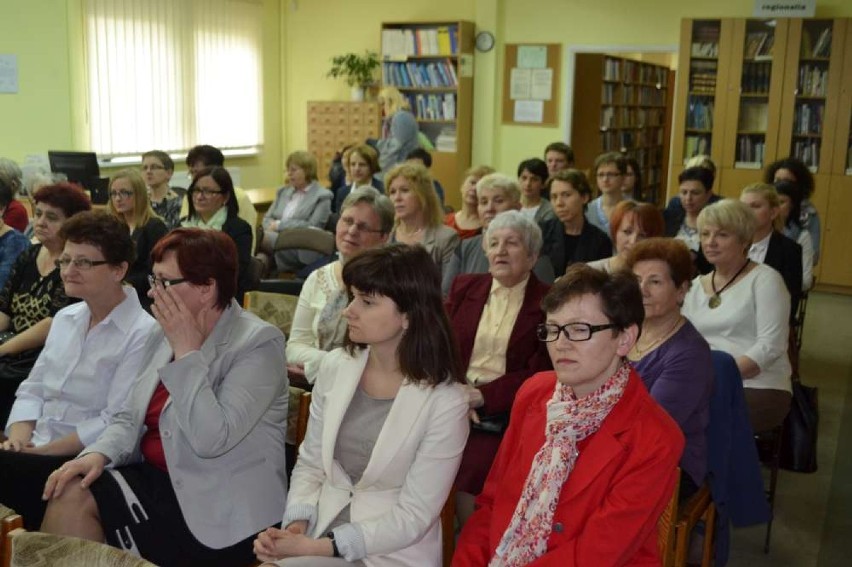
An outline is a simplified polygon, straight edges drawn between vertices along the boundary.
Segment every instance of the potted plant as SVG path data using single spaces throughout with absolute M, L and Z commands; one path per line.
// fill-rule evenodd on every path
M 348 84 L 352 89 L 352 99 L 358 101 L 364 100 L 364 88 L 373 83 L 373 73 L 381 66 L 377 53 L 367 50 L 363 56 L 353 53 L 347 53 L 332 58 L 332 66 L 326 77 L 335 78 L 345 78 Z

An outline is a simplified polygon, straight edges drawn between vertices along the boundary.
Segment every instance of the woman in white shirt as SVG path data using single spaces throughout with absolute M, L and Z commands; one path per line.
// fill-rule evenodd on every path
M 126 398 L 143 363 L 144 345 L 157 324 L 142 308 L 135 290 L 122 282 L 134 257 L 133 242 L 125 224 L 115 217 L 101 213 L 84 212 L 74 216 L 63 225 L 61 234 L 66 240 L 64 250 L 57 262 L 67 295 L 84 300 L 59 311 L 54 318 L 44 348 L 28 378 L 19 386 L 6 428 L 7 439 L 0 450 L 0 501 L 22 514 L 29 529 L 38 529 L 45 507 L 40 497 L 47 476 L 63 462 L 70 459 L 98 438 Z
M 335 234 L 339 260 L 321 267 L 311 273 L 302 287 L 286 347 L 289 375 L 303 375 L 310 384 L 315 381 L 320 363 L 329 351 L 342 346 L 346 328 L 346 320 L 341 315 L 349 300 L 342 278 L 342 270 L 346 262 L 365 250 L 385 244 L 394 222 L 394 209 L 388 198 L 369 187 L 352 191 L 343 202 Z
M 340 565 L 435 567 L 442 565 L 439 515 L 455 478 L 468 432 L 468 402 L 460 383 L 459 355 L 442 301 L 440 271 L 421 246 L 391 245 L 363 252 L 343 267 L 343 279 L 352 300 L 344 312 L 348 325 L 346 347 L 330 353 L 321 364 L 311 403 L 311 417 L 293 474 L 281 528 L 271 528 L 261 533 L 253 545 L 259 560 L 287 567 L 306 565 Z
M 787 355 L 790 296 L 779 273 L 768 266 L 754 262 L 747 256 L 756 226 L 755 216 L 748 206 L 736 200 L 726 199 L 704 208 L 697 218 L 702 250 L 714 269 L 711 273 L 696 278 L 686 295 L 682 312 L 704 337 L 713 349 L 727 352 L 734 357 L 744 381 L 745 394 L 753 430 L 759 432 L 771 429 L 781 424 L 789 410 L 791 395 L 791 368 Z

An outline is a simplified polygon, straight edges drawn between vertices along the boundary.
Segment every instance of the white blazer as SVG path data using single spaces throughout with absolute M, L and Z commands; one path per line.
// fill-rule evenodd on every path
M 360 480 L 354 485 L 333 455 L 339 428 L 360 381 L 369 353 L 367 348 L 351 357 L 344 349 L 337 349 L 328 354 L 321 363 L 313 391 L 308 428 L 292 475 L 286 510 L 311 510 L 308 533 L 313 537 L 323 537 L 332 522 L 346 505 L 350 504 L 350 518 L 363 534 L 367 556 L 363 560 L 368 567 L 393 566 L 438 567 L 443 563 L 439 516 L 456 476 L 469 430 L 467 399 L 460 385 L 447 383 L 431 387 L 405 383 L 400 389 L 377 439 L 367 466 Z M 294 515 L 285 513 L 285 519 L 292 520 Z

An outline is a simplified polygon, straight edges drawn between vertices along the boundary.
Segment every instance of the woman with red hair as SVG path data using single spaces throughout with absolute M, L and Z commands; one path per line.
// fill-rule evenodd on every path
M 633 201 L 622 201 L 615 208 L 610 219 L 610 235 L 616 251 L 615 256 L 587 263 L 591 267 L 608 272 L 614 272 L 624 267 L 624 258 L 627 252 L 638 242 L 648 238 L 663 236 L 665 231 L 665 224 L 662 213 L 652 204 Z

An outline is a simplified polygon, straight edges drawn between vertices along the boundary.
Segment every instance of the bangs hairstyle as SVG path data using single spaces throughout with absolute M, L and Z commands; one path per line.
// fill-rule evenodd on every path
M 542 183 L 546 182 L 549 176 L 549 172 L 546 164 L 543 160 L 536 158 L 531 158 L 521 162 L 518 167 L 517 172 L 517 177 L 520 177 L 524 171 L 526 171 L 535 176 L 539 177 Z
M 556 281 L 542 301 L 541 306 L 545 313 L 550 314 L 560 309 L 565 304 L 573 299 L 586 295 L 599 297 L 604 315 L 617 328 L 613 330 L 613 336 L 635 325 L 641 330 L 644 319 L 644 310 L 642 294 L 636 277 L 623 269 L 610 274 L 577 262 L 568 268 L 565 274 Z
M 619 202 L 613 212 L 610 219 L 610 235 L 614 243 L 616 240 L 616 236 L 624 219 L 631 212 L 634 216 L 639 229 L 645 233 L 647 237 L 652 237 L 663 236 L 665 232 L 665 222 L 661 212 L 653 205 L 649 203 L 641 203 L 631 200 Z
M 306 180 L 309 183 L 317 180 L 317 171 L 318 167 L 316 158 L 311 153 L 304 151 L 297 151 L 290 154 L 287 158 L 284 166 L 288 168 L 292 165 L 302 169 L 305 174 Z M 357 149 L 353 147 L 348 155 L 350 156 Z
M 570 184 L 573 189 L 582 196 L 587 197 L 587 201 L 583 207 L 585 211 L 588 202 L 592 197 L 592 190 L 587 176 L 582 172 L 576 169 L 568 168 L 555 173 L 546 181 L 546 192 L 548 195 L 551 193 L 553 182 L 558 181 Z
M 176 228 L 160 239 L 151 252 L 151 264 L 162 261 L 166 253 L 174 251 L 181 276 L 194 285 L 206 285 L 212 280 L 216 282 L 218 293 L 216 306 L 221 309 L 225 309 L 234 297 L 237 289 L 237 279 L 238 265 L 236 245 L 228 235 L 220 231 L 191 228 Z
M 697 217 L 697 226 L 700 233 L 706 226 L 711 225 L 734 234 L 743 246 L 747 247 L 751 245 L 756 227 L 756 219 L 754 214 L 748 206 L 736 199 L 726 198 L 704 207 Z
M 157 159 L 166 171 L 174 172 L 174 162 L 170 155 L 164 151 L 158 150 L 152 150 L 142 154 L 142 160 L 149 158 Z
M 136 257 L 135 245 L 126 224 L 116 216 L 100 211 L 87 211 L 75 215 L 62 224 L 59 235 L 63 240 L 77 244 L 88 244 L 100 250 L 106 260 L 110 265 L 117 266 L 123 263 L 132 264 Z
M 443 225 L 444 213 L 428 170 L 425 166 L 414 162 L 403 162 L 393 167 L 385 177 L 385 193 L 390 197 L 391 185 L 396 178 L 401 177 L 408 181 L 421 206 L 424 221 L 427 227 L 434 228 Z
M 398 345 L 397 356 L 401 371 L 410 382 L 432 386 L 445 382 L 456 381 L 461 382 L 463 376 L 456 340 L 445 311 L 442 298 L 440 271 L 428 252 L 420 246 L 411 246 L 403 244 L 392 244 L 385 247 L 369 249 L 361 253 L 344 265 L 342 276 L 351 301 L 354 288 L 365 294 L 387 297 L 395 303 L 399 311 L 407 316 L 409 324 Z M 344 341 L 345 348 L 351 354 L 367 345 L 352 342 L 347 329 Z
M 609 152 L 601 154 L 595 159 L 592 171 L 592 175 L 596 177 L 599 168 L 605 165 L 614 164 L 622 176 L 626 173 L 626 162 L 624 157 L 618 152 Z
M 668 266 L 670 275 L 675 286 L 679 288 L 685 283 L 690 284 L 694 274 L 694 267 L 690 251 L 684 242 L 679 239 L 656 237 L 637 242 L 627 254 L 624 261 L 625 269 L 632 271 L 635 265 L 640 262 L 657 260 L 665 262 Z
M 127 179 L 131 186 L 133 192 L 135 223 L 136 226 L 141 227 L 145 226 L 151 219 L 157 217 L 151 206 L 150 201 L 145 183 L 141 175 L 138 171 L 131 169 L 125 169 L 116 173 L 110 181 L 109 187 L 112 191 L 112 186 L 117 179 Z M 109 213 L 123 220 L 123 216 L 115 208 L 114 200 L 111 196 L 108 202 L 108 209 Z
M 346 154 L 347 165 L 349 165 L 349 161 L 353 154 L 357 155 L 362 159 L 367 162 L 367 164 L 370 169 L 371 174 L 374 174 L 380 171 L 380 167 L 378 161 L 378 154 L 374 148 L 366 144 L 362 144 L 353 147 L 348 150 L 348 154 Z
M 715 169 L 712 169 L 700 166 L 696 166 L 687 168 L 679 174 L 678 179 L 679 184 L 682 184 L 686 181 L 695 181 L 701 184 L 706 192 L 711 190 L 715 180 Z
M 193 179 L 188 190 L 188 216 L 191 218 L 196 216 L 196 212 L 192 195 L 199 180 L 204 177 L 209 176 L 214 180 L 227 199 L 225 205 L 227 212 L 227 219 L 237 218 L 239 210 L 232 179 L 228 171 L 222 167 L 215 166 L 201 169 Z

